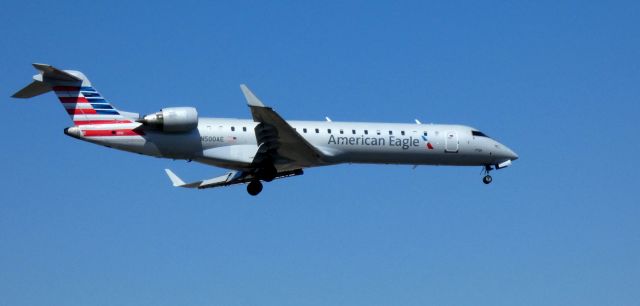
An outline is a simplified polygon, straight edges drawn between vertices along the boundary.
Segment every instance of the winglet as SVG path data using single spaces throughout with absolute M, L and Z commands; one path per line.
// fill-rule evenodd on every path
M 240 87 L 246 99 L 249 106 L 261 107 L 265 107 L 265 106 L 250 90 L 245 84 L 241 84 Z
M 171 181 L 174 187 L 180 187 L 185 185 L 184 181 L 183 181 L 174 173 L 169 169 L 165 169 L 166 174 L 167 174 Z

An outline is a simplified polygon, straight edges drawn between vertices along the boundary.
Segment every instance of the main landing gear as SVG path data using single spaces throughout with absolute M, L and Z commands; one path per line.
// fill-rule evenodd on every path
M 485 165 L 484 172 L 486 174 L 483 178 L 482 180 L 484 184 L 489 184 L 492 182 L 492 178 L 490 174 L 489 176 L 489 172 L 493 169 L 491 165 Z
M 247 186 L 247 191 L 250 195 L 255 196 L 259 194 L 263 190 L 263 186 L 262 181 L 269 182 L 277 178 L 284 177 L 288 177 L 302 175 L 303 171 L 302 169 L 286 170 L 278 172 L 274 166 L 270 168 L 260 169 L 256 174 L 256 175 L 250 178 L 250 181 Z
M 261 181 L 262 180 L 266 182 L 271 182 L 277 177 L 278 173 L 277 169 L 272 165 L 268 165 L 257 170 L 256 175 L 255 173 L 256 178 L 249 183 L 247 187 L 247 191 L 250 195 L 255 196 L 259 194 L 263 188 Z
M 262 191 L 263 187 L 262 183 L 258 180 L 253 180 L 255 181 L 251 181 L 247 186 L 247 191 L 250 195 L 255 196 L 257 195 Z

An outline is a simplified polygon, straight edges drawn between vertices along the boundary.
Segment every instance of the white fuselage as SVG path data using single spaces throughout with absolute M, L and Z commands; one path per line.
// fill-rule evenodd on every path
M 34 63 L 33 67 L 40 72 L 33 76 L 32 82 L 14 94 L 14 98 L 29 98 L 53 91 L 75 125 L 64 130 L 65 134 L 89 142 L 126 151 L 164 158 L 192 160 L 233 170 L 221 176 L 209 179 L 186 183 L 169 169 L 164 169 L 173 185 L 179 187 L 202 189 L 246 183 L 248 194 L 257 195 L 263 188 L 261 182 L 302 174 L 304 168 L 347 163 L 483 166 L 486 174 L 482 181 L 488 185 L 492 180 L 489 171 L 509 166 L 518 156 L 512 150 L 471 127 L 460 125 L 382 123 L 314 121 L 287 121 L 270 107 L 266 105 L 244 84 L 240 86 L 250 111 L 252 120 L 220 118 L 200 118 L 195 107 L 168 107 L 144 116 L 119 110 L 100 94 L 82 72 L 73 70 L 62 70 L 46 64 Z
M 281 162 L 275 165 L 279 171 L 343 163 L 403 164 L 416 165 L 454 165 L 467 166 L 496 165 L 509 160 L 517 160 L 517 155 L 507 147 L 488 137 L 472 135 L 473 128 L 461 125 L 344 122 L 315 121 L 287 121 L 304 139 L 328 157 L 323 164 L 296 164 Z M 259 146 L 254 130 L 257 123 L 251 120 L 220 118 L 199 118 L 197 129 L 186 133 L 168 133 L 142 127 L 140 135 L 123 134 L 119 131 L 127 131 L 140 124 L 86 125 L 69 129 L 67 134 L 80 139 L 122 150 L 159 157 L 192 160 L 211 165 L 238 170 L 250 169 Z M 97 134 L 86 131 L 103 131 Z

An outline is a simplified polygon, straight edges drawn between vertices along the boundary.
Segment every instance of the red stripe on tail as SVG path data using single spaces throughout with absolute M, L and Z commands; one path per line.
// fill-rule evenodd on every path
M 71 115 L 75 115 L 92 114 L 97 114 L 97 113 L 95 109 L 79 109 L 75 108 L 77 109 L 67 109 L 67 113 Z
M 107 124 L 115 124 L 132 123 L 132 121 L 128 120 L 87 120 L 85 121 L 74 121 L 75 126 L 76 125 L 88 125 Z
M 53 89 L 55 91 L 80 91 L 80 87 L 74 86 L 54 86 Z
M 59 97 L 59 100 L 64 103 L 88 103 L 88 101 L 86 98 L 82 97 Z

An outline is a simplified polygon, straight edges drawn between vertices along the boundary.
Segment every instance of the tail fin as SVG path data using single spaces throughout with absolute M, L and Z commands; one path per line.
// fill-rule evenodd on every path
M 55 92 L 66 111 L 76 125 L 89 124 L 116 123 L 125 123 L 132 122 L 132 120 L 124 116 L 93 88 L 88 78 L 82 73 L 78 71 L 68 70 L 61 70 L 46 64 L 38 64 L 34 63 L 33 65 L 40 73 L 33 77 L 34 81 L 30 84 L 14 94 L 13 98 L 29 98 L 46 93 L 53 90 Z

